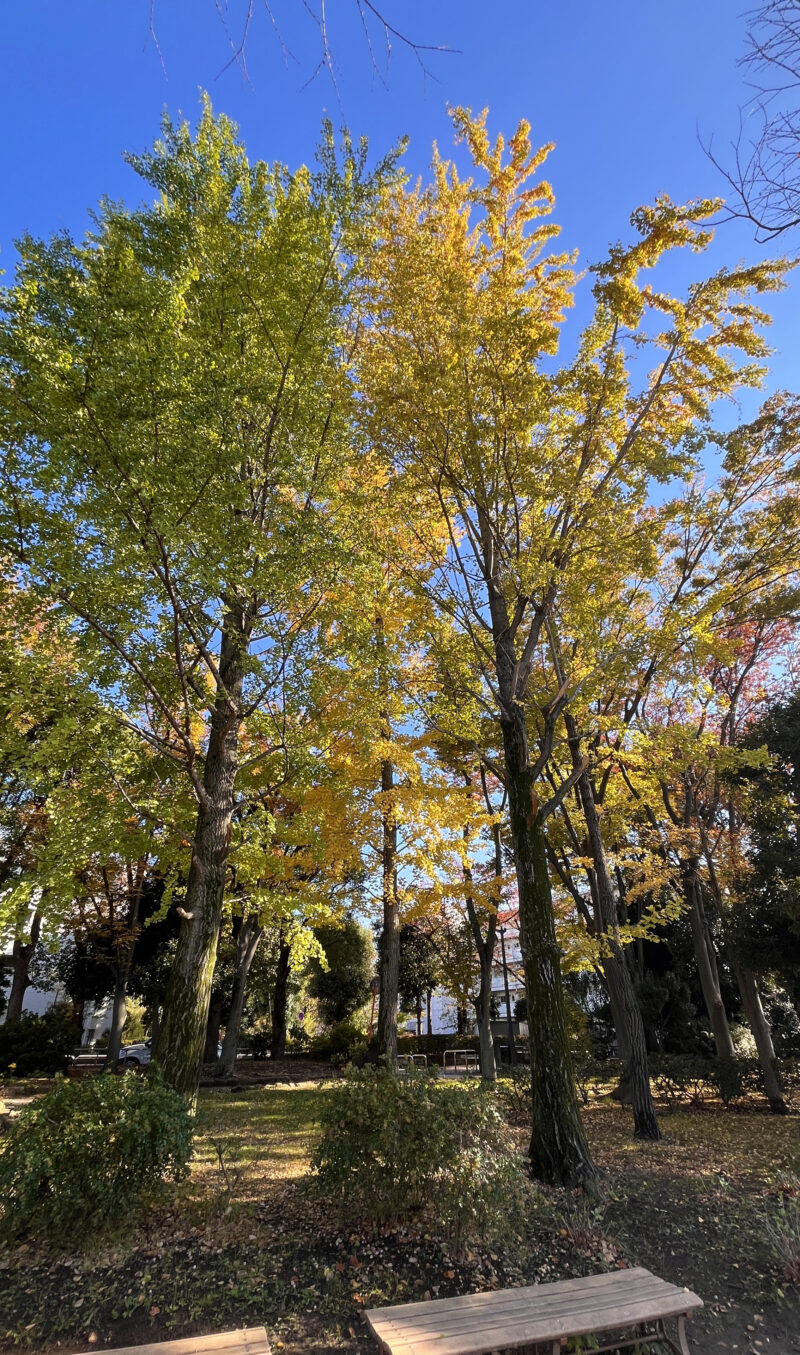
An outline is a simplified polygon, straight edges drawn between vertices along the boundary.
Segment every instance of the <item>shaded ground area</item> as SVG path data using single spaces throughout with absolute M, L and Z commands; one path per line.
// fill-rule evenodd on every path
M 788 1172 L 800 1172 L 800 1120 L 710 1108 L 674 1111 L 663 1116 L 664 1144 L 636 1145 L 629 1137 L 629 1114 L 614 1104 L 598 1100 L 585 1111 L 589 1132 L 605 1177 L 607 1200 L 601 1205 L 557 1193 L 528 1192 L 518 1224 L 522 1243 L 477 1247 L 458 1257 L 423 1219 L 414 1231 L 372 1232 L 345 1227 L 309 1194 L 304 1180 L 324 1086 L 303 1086 L 208 1090 L 202 1096 L 196 1159 L 190 1179 L 170 1200 L 151 1210 L 134 1234 L 85 1258 L 45 1258 L 24 1247 L 0 1254 L 0 1348 L 72 1351 L 150 1341 L 249 1324 L 266 1324 L 276 1349 L 292 1355 L 315 1350 L 371 1350 L 362 1321 L 364 1307 L 547 1280 L 639 1263 L 700 1293 L 709 1307 L 693 1325 L 692 1348 L 699 1352 L 734 1350 L 762 1355 L 800 1351 L 800 1292 L 783 1283 L 766 1234 Z

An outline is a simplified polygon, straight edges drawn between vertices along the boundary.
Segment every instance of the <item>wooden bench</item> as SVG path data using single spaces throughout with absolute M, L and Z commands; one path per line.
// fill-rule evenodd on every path
M 593 1347 L 591 1352 L 616 1350 L 620 1346 L 632 1346 L 648 1338 L 661 1341 L 681 1355 L 690 1355 L 685 1328 L 686 1319 L 704 1303 L 694 1293 L 661 1280 L 642 1267 L 577 1279 L 369 1310 L 365 1317 L 382 1350 L 390 1355 L 485 1355 L 489 1352 L 545 1348 L 548 1355 L 560 1355 L 562 1345 L 569 1337 L 616 1332 L 624 1333 L 610 1344 Z M 666 1335 L 665 1321 L 677 1320 L 678 1346 Z M 624 1335 L 636 1327 L 637 1335 Z
M 103 1351 L 103 1355 L 270 1355 L 270 1347 L 266 1331 L 263 1327 L 258 1327 L 204 1336 L 198 1336 L 178 1340 Z M 97 1348 L 92 1352 L 86 1352 L 86 1355 L 99 1355 Z

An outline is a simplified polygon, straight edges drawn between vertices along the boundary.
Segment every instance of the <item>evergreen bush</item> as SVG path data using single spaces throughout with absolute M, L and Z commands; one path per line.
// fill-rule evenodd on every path
M 103 1075 L 74 1081 L 59 1079 L 53 1091 L 25 1108 L 2 1142 L 0 1153 L 0 1236 L 10 1240 L 25 1236 L 79 1250 L 100 1234 L 127 1222 L 133 1213 L 167 1181 L 184 1177 L 191 1153 L 191 1119 L 179 1095 L 151 1077 L 143 1078 L 132 1072 L 118 1076 Z
M 65 1071 L 71 1054 L 80 1037 L 70 1009 L 62 1007 L 54 1007 L 42 1015 L 23 1015 L 20 1019 L 4 1023 L 0 1028 L 0 1073 L 16 1077 L 24 1077 L 36 1075 L 49 1076 Z
M 458 1250 L 471 1235 L 486 1236 L 502 1221 L 506 1229 L 523 1172 L 492 1094 L 476 1083 L 444 1083 L 421 1072 L 398 1075 L 383 1068 L 348 1069 L 343 1080 L 327 1097 L 321 1117 L 322 1136 L 311 1161 L 319 1194 L 356 1218 L 375 1223 L 396 1223 L 427 1211 Z

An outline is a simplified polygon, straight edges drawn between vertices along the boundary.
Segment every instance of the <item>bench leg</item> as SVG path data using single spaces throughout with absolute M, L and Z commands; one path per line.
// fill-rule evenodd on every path
M 678 1318 L 678 1339 L 681 1352 L 681 1355 L 691 1355 L 688 1344 L 686 1334 L 686 1316 L 681 1314 Z

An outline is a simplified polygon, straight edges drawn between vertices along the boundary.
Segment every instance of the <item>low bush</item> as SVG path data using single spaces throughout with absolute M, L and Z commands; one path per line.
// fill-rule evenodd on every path
M 492 1094 L 477 1084 L 446 1084 L 421 1072 L 397 1075 L 383 1068 L 351 1069 L 327 1097 L 321 1117 L 322 1135 L 311 1162 L 319 1194 L 356 1218 L 375 1223 L 397 1223 L 434 1206 L 435 1224 L 443 1229 L 457 1250 L 472 1236 L 487 1236 L 502 1222 L 507 1229 L 515 1195 L 522 1178 L 521 1165 Z
M 63 1007 L 55 1007 L 40 1016 L 28 1015 L 0 1026 L 0 1074 L 22 1077 L 37 1075 L 50 1076 L 65 1071 L 70 1056 L 79 1039 L 79 1034 L 70 1010 Z
M 11 1240 L 28 1234 L 41 1241 L 81 1250 L 89 1239 L 127 1222 L 136 1209 L 167 1181 L 184 1177 L 191 1153 L 192 1123 L 180 1097 L 151 1077 L 143 1078 L 133 1072 L 119 1076 L 99 1076 L 77 1081 L 59 1080 L 50 1093 L 26 1107 L 3 1141 L 0 1157 L 0 1235 Z
M 800 1286 L 800 1177 L 788 1177 L 782 1185 L 777 1205 L 765 1220 L 765 1231 L 767 1244 L 780 1268 L 783 1280 Z

